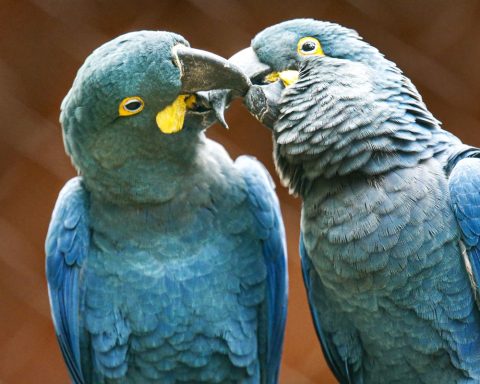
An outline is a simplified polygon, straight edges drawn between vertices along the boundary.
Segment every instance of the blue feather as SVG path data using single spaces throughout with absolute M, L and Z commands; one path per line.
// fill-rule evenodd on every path
M 283 337 L 286 319 L 288 285 L 285 234 L 278 200 L 274 192 L 274 185 L 267 170 L 256 160 L 247 156 L 242 156 L 237 159 L 235 164 L 242 174 L 247 186 L 248 196 L 252 206 L 252 210 L 258 222 L 258 233 L 262 236 L 264 261 L 267 267 L 267 313 L 268 325 L 267 358 L 262 363 L 267 373 L 267 383 L 277 383 L 283 344 Z
M 71 377 L 75 384 L 81 384 L 85 382 L 81 366 L 80 353 L 79 326 L 79 275 L 88 250 L 88 243 L 89 239 L 87 210 L 88 198 L 82 184 L 81 178 L 77 177 L 69 181 L 62 190 L 54 210 L 47 237 L 46 246 L 46 270 L 49 293 L 56 334 Z
M 310 310 L 319 342 L 320 342 L 325 359 L 340 384 L 348 384 L 353 383 L 350 376 L 350 370 L 347 362 L 342 360 L 338 352 L 333 345 L 332 342 L 322 328 L 322 324 L 318 313 L 316 307 L 313 295 L 314 292 L 311 279 L 315 272 L 312 272 L 312 265 L 304 245 L 303 237 L 301 234 L 300 241 L 300 253 L 303 279 L 305 286 Z
M 464 158 L 452 165 L 453 169 L 449 178 L 449 184 L 450 196 L 457 221 L 462 233 L 462 239 L 467 249 L 468 260 L 471 266 L 472 277 L 476 285 L 477 295 L 480 294 L 479 285 L 480 287 L 480 196 L 480 159 L 476 158 Z

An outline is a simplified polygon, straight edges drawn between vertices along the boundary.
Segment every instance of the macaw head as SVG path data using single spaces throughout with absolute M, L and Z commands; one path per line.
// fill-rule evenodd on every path
M 242 65 L 245 70 L 257 68 L 257 70 L 248 74 L 252 77 L 260 75 L 268 75 L 274 72 L 279 73 L 290 70 L 297 71 L 302 62 L 320 57 L 341 59 L 363 63 L 370 66 L 376 66 L 383 57 L 378 50 L 362 40 L 357 32 L 334 23 L 309 19 L 297 19 L 283 22 L 265 29 L 256 35 L 252 41 L 251 46 L 233 56 L 230 61 Z
M 125 192 L 147 202 L 150 198 L 141 194 L 143 190 L 147 195 L 149 177 L 158 179 L 162 175 L 181 173 L 194 161 L 199 145 L 203 140 L 203 131 L 218 118 L 201 91 L 224 88 L 247 91 L 249 82 L 242 73 L 224 59 L 211 53 L 191 48 L 184 38 L 174 33 L 153 31 L 140 31 L 122 35 L 96 49 L 87 59 L 79 70 L 72 87 L 62 103 L 60 120 L 63 128 L 66 151 L 90 188 L 106 195 L 120 195 Z
M 246 95 L 245 102 L 251 113 L 273 131 L 275 139 L 275 157 L 277 166 L 284 181 L 295 193 L 306 189 L 311 180 L 321 176 L 328 178 L 354 173 L 379 174 L 395 167 L 411 166 L 417 163 L 426 147 L 424 138 L 431 135 L 429 131 L 438 127 L 438 123 L 427 110 L 414 86 L 391 61 L 387 60 L 378 50 L 362 40 L 355 31 L 333 23 L 306 19 L 298 19 L 277 24 L 262 31 L 252 41 L 251 46 L 235 54 L 229 61 L 241 68 L 254 84 Z
M 278 114 L 277 105 L 284 89 L 292 85 L 298 81 L 300 70 L 316 66 L 316 79 L 320 82 L 331 77 L 341 73 L 358 73 L 362 76 L 351 76 L 347 85 L 348 88 L 364 89 L 365 78 L 369 76 L 376 70 L 384 71 L 388 68 L 396 68 L 395 64 L 386 60 L 378 50 L 362 40 L 357 32 L 334 23 L 307 19 L 296 19 L 277 24 L 258 33 L 252 41 L 251 46 L 237 53 L 229 59 L 231 63 L 241 68 L 254 84 L 264 86 L 262 91 L 268 99 L 270 112 L 266 114 L 261 102 L 268 101 L 255 99 L 258 105 L 251 105 L 253 100 L 247 100 L 247 104 L 251 109 L 260 108 L 260 112 L 251 111 L 266 125 L 271 129 Z M 331 92 L 335 92 L 332 86 Z

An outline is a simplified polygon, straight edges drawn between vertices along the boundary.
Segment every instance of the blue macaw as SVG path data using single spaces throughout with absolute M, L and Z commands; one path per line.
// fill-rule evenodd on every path
M 242 67 L 254 84 L 245 99 L 250 111 L 273 131 L 275 160 L 278 171 L 285 184 L 303 199 L 300 250 L 305 285 L 313 319 L 324 354 L 337 379 L 342 383 L 480 383 L 480 317 L 478 300 L 480 281 L 480 150 L 463 144 L 453 135 L 441 129 L 440 124 L 428 110 L 417 90 L 395 65 L 351 30 L 335 24 L 308 19 L 286 21 L 266 29 L 254 38 L 250 47 L 233 56 L 231 62 Z
M 224 59 L 210 53 L 190 48 L 188 42 L 180 35 L 164 32 L 142 31 L 123 35 L 103 45 L 92 53 L 80 69 L 71 89 L 62 104 L 61 120 L 66 150 L 80 175 L 66 183 L 56 203 L 46 242 L 46 267 L 52 314 L 59 343 L 73 383 L 275 383 L 278 376 L 286 315 L 287 275 L 284 228 L 272 181 L 263 166 L 252 157 L 242 156 L 233 162 L 222 146 L 206 138 L 203 131 L 217 119 L 207 99 L 201 96 L 202 91 L 221 88 L 247 90 L 250 81 Z

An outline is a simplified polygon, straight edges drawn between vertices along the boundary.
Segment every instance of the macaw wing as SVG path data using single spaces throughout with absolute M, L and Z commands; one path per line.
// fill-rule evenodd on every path
M 476 291 L 476 297 L 480 292 L 479 286 L 480 282 L 480 158 L 468 157 L 462 159 L 455 164 L 449 178 L 449 188 L 451 201 L 455 216 L 461 231 L 461 238 L 466 250 L 466 254 L 468 261 L 466 264 L 468 273 L 473 280 Z
M 267 373 L 266 383 L 277 383 L 283 345 L 284 332 L 286 319 L 288 288 L 288 279 L 285 232 L 278 199 L 274 190 L 274 185 L 268 172 L 256 159 L 246 156 L 241 156 L 236 161 L 236 165 L 240 170 L 247 185 L 247 191 L 252 211 L 258 223 L 258 233 L 263 243 L 263 254 L 267 269 L 267 342 L 266 361 L 261 363 Z
M 303 237 L 301 234 L 300 239 L 300 253 L 303 277 L 311 314 L 319 341 L 325 358 L 331 370 L 337 379 L 342 384 L 353 383 L 351 376 L 350 369 L 347 363 L 340 355 L 332 339 L 332 335 L 327 333 L 322 329 L 322 325 L 319 314 L 319 308 L 315 304 L 314 294 L 318 296 L 326 295 L 324 288 L 311 262 L 304 245 Z M 333 308 L 328 309 L 332 310 Z
M 79 332 L 79 279 L 80 272 L 87 256 L 89 241 L 89 233 L 87 211 L 87 194 L 82 185 L 81 178 L 77 177 L 69 181 L 61 191 L 52 215 L 46 241 L 46 272 L 52 316 L 57 337 L 62 353 L 72 379 L 75 384 L 81 384 L 85 382 L 81 366 Z

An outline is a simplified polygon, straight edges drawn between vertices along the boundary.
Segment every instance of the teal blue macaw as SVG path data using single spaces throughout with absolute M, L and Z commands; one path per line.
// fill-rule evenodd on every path
M 273 131 L 275 163 L 284 183 L 303 199 L 300 247 L 305 286 L 319 340 L 332 370 L 340 383 L 480 383 L 480 316 L 478 299 L 480 278 L 480 150 L 463 144 L 456 137 L 440 128 L 440 124 L 428 110 L 416 88 L 391 61 L 387 60 L 378 50 L 362 40 L 356 32 L 336 24 L 308 19 L 286 21 L 266 29 L 254 38 L 250 46 L 230 59 L 243 68 L 254 84 L 245 99 L 250 111 Z
M 80 175 L 69 181 L 62 190 L 55 207 L 46 242 L 46 268 L 52 315 L 58 340 L 73 383 L 275 383 L 278 376 L 286 315 L 287 275 L 284 228 L 272 181 L 263 166 L 253 158 L 241 155 L 234 163 L 222 146 L 206 138 L 203 131 L 217 119 L 207 99 L 200 92 L 227 87 L 241 92 L 248 88 L 249 81 L 223 58 L 191 48 L 184 38 L 174 33 L 143 31 L 123 35 L 103 45 L 92 53 L 80 69 L 71 89 L 62 104 L 61 121 L 66 149 Z

